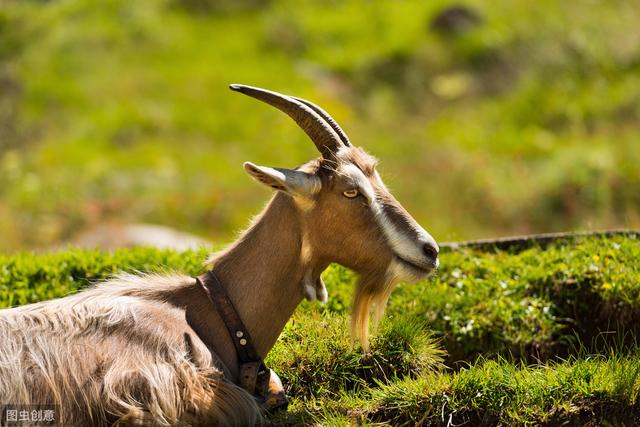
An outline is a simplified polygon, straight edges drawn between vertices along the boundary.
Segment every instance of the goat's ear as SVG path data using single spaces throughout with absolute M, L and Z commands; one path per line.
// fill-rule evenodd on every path
M 321 180 L 316 176 L 302 171 L 280 168 L 274 168 L 262 166 L 258 166 L 250 162 L 244 162 L 244 169 L 255 179 L 264 184 L 270 187 L 290 194 L 296 196 L 308 197 L 318 192 L 321 187 Z

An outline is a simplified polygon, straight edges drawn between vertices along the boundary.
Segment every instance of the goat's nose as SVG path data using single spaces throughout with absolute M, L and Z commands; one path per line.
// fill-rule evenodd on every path
M 438 258 L 439 249 L 437 245 L 433 243 L 425 243 L 423 246 L 423 251 L 428 258 L 433 261 L 434 261 Z

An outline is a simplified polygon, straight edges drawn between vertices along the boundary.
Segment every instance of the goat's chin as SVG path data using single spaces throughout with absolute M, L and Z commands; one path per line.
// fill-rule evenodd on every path
M 352 316 L 352 336 L 360 342 L 364 350 L 368 351 L 369 325 L 369 319 L 371 313 L 375 325 L 381 318 L 388 299 L 396 284 L 400 282 L 414 282 L 425 278 L 432 273 L 436 266 L 432 268 L 418 266 L 399 257 L 395 257 L 389 264 L 386 271 L 370 271 L 360 273 L 360 277 L 355 294 Z
M 401 257 L 396 256 L 388 266 L 387 273 L 388 280 L 394 283 L 403 282 L 416 282 L 426 278 L 433 273 L 437 266 L 429 267 L 418 265 Z
M 354 298 L 351 323 L 352 331 L 352 338 L 359 341 L 365 351 L 368 351 L 369 331 L 369 320 L 372 315 L 374 325 L 380 320 L 383 314 L 386 303 L 394 287 L 394 283 L 390 281 L 387 275 L 382 272 L 369 271 L 361 274 L 357 286 Z

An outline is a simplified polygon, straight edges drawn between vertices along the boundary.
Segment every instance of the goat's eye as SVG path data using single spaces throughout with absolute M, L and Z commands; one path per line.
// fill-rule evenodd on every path
M 343 195 L 348 198 L 355 198 L 359 193 L 357 189 L 351 189 L 343 192 Z

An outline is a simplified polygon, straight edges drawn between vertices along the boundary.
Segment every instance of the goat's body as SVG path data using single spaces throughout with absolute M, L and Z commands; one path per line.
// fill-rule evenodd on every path
M 0 403 L 57 405 L 61 412 L 58 421 L 65 425 L 95 425 L 115 422 L 146 425 L 215 424 L 252 425 L 260 412 L 252 396 L 238 387 L 239 367 L 235 347 L 222 319 L 202 288 L 186 276 L 123 276 L 66 298 L 0 312 Z M 323 156 L 294 170 L 269 168 L 245 163 L 245 169 L 259 181 L 279 191 L 246 232 L 235 243 L 208 260 L 253 340 L 257 353 L 265 358 L 302 298 L 326 300 L 326 289 L 319 275 L 333 261 L 357 271 L 362 277 L 355 290 L 353 332 L 366 349 L 370 308 L 379 315 L 396 281 L 420 279 L 437 267 L 437 244 L 388 192 L 375 169 L 375 159 L 350 144 L 342 130 L 321 108 L 306 101 L 255 88 L 235 85 L 231 88 L 265 101 L 290 115 L 310 136 Z
M 223 367 L 186 321 L 185 308 L 172 303 L 177 295 L 193 286 L 193 279 L 182 276 L 123 276 L 66 298 L 0 311 L 0 402 L 15 404 L 57 405 L 59 420 L 64 425 L 100 425 L 120 421 L 128 424 L 163 425 L 190 424 L 253 424 L 257 415 L 257 407 L 250 395 L 224 378 Z
M 0 311 L 0 402 L 13 404 L 58 405 L 64 425 L 100 425 L 116 423 L 152 425 L 251 425 L 258 419 L 260 411 L 253 397 L 238 386 L 238 362 L 228 331 L 205 292 L 191 277 L 179 275 L 124 275 L 68 297 Z M 302 299 L 300 245 L 294 213 L 294 202 L 285 195 L 279 194 L 237 242 L 210 260 L 262 356 L 268 353 L 295 308 Z M 264 250 L 263 242 L 269 242 L 271 250 Z M 270 235 L 275 229 L 283 232 Z

